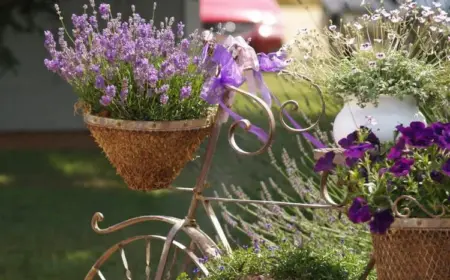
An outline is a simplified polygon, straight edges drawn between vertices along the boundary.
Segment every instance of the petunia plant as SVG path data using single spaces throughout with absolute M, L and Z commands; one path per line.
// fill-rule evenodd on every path
M 337 166 L 332 162 L 337 155 L 334 151 L 330 151 L 317 161 L 315 168 L 316 172 L 327 171 L 334 172 L 348 190 L 347 201 L 349 205 L 347 213 L 350 220 L 355 223 L 369 223 L 371 233 L 384 234 L 397 217 L 421 218 L 444 217 L 450 217 L 450 123 L 435 122 L 429 125 L 419 122 L 412 122 L 407 128 L 400 124 L 397 128 L 397 137 L 395 142 L 381 144 L 377 138 L 369 129 L 362 127 L 339 141 L 345 161 L 344 166 Z
M 154 121 L 195 119 L 205 117 L 211 105 L 200 97 L 204 81 L 208 76 L 202 60 L 204 42 L 202 36 L 197 32 L 185 37 L 183 23 L 175 24 L 173 17 L 160 24 L 141 17 L 132 5 L 132 16 L 128 19 L 123 19 L 121 13 L 114 14 L 109 5 L 103 3 L 97 6 L 94 0 L 90 0 L 90 5 L 83 5 L 84 12 L 79 15 L 73 14 L 71 18 L 73 30 L 69 32 L 59 6 L 54 5 L 62 25 L 59 29 L 56 41 L 51 31 L 45 31 L 45 46 L 50 56 L 44 61 L 47 68 L 60 76 L 73 87 L 79 98 L 79 102 L 92 113 L 119 119 L 136 120 L 149 120 Z

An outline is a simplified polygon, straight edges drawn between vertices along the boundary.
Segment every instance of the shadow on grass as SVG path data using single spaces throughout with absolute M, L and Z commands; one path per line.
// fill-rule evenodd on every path
M 108 248 L 118 241 L 135 235 L 146 234 L 155 234 L 166 235 L 170 226 L 161 223 L 151 222 L 108 235 L 98 235 L 90 228 L 90 221 L 94 212 L 101 211 L 106 217 L 101 227 L 105 227 L 129 218 L 141 215 L 168 215 L 182 218 L 190 201 L 190 195 L 186 194 L 158 191 L 149 193 L 135 192 L 127 189 L 99 150 L 76 152 L 63 152 L 9 151 L 0 153 L 0 169 L 3 180 L 0 189 L 0 279 L 26 280 L 31 279 L 82 279 L 96 259 Z M 143 265 L 145 261 L 144 243 L 139 248 L 133 249 L 129 254 L 130 258 L 136 260 L 130 265 L 135 265 L 139 262 Z M 116 262 L 108 264 L 108 270 L 124 275 L 122 266 Z M 152 262 L 157 263 L 160 246 L 156 245 Z

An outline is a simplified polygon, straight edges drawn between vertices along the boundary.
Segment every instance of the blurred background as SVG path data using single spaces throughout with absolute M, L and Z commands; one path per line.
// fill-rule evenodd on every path
M 158 224 L 139 225 L 107 236 L 96 235 L 90 227 L 91 216 L 97 211 L 104 212 L 106 226 L 135 216 L 157 214 L 183 217 L 187 211 L 190 195 L 162 191 L 143 193 L 128 190 L 85 129 L 81 117 L 74 114 L 73 106 L 77 98 L 68 85 L 45 69 L 43 62 L 46 57 L 43 34 L 44 29 L 56 32 L 60 24 L 53 8 L 54 0 L 0 0 L 0 280 L 82 279 L 93 263 L 108 247 L 126 237 L 146 233 L 166 235 L 168 227 Z M 359 13 L 359 1 L 343 0 L 317 1 L 273 0 L 158 0 L 156 22 L 172 16 L 186 24 L 188 32 L 198 28 L 208 29 L 222 22 L 228 34 L 250 37 L 257 52 L 275 51 L 301 28 L 319 28 L 332 16 Z M 282 187 L 287 184 L 286 179 L 270 165 L 271 159 L 268 154 L 252 158 L 237 156 L 228 145 L 224 129 L 209 178 L 212 186 L 210 192 L 232 184 L 240 186 L 255 198 L 261 190 L 261 181 L 274 180 Z M 282 99 L 293 98 L 300 101 L 303 119 L 298 122 L 305 123 L 305 119 L 316 117 L 320 109 L 319 101 L 302 85 L 285 84 L 274 76 L 266 75 L 265 79 L 271 90 Z M 273 152 L 278 159 L 284 149 L 300 160 L 306 155 L 298 149 L 299 138 L 282 130 L 279 124 Z M 104 0 L 111 4 L 113 11 L 120 12 L 126 17 L 133 3 L 142 16 L 149 18 L 152 12 L 153 0 Z M 176 186 L 193 187 L 201 161 L 197 159 L 188 165 L 176 182 Z M 253 122 L 265 125 L 264 117 L 244 100 L 237 99 L 235 109 Z M 59 4 L 69 27 L 72 13 L 82 13 L 83 0 L 59 0 Z M 340 104 L 328 103 L 326 116 L 321 122 L 326 131 Z M 130 264 L 139 263 L 144 264 L 144 247 L 132 250 Z M 213 234 L 203 212 L 199 211 L 199 221 L 205 231 Z M 111 273 L 122 272 L 123 268 L 113 261 L 110 266 Z M 258 143 L 243 133 L 238 140 L 242 142 Z

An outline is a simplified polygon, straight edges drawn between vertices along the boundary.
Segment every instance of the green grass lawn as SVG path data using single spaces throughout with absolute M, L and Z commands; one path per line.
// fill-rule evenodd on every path
M 146 193 L 129 191 L 99 150 L 90 151 L 0 151 L 0 280 L 37 280 L 82 279 L 94 261 L 110 246 L 124 238 L 139 234 L 159 234 L 166 235 L 169 227 L 163 224 L 151 223 L 140 225 L 109 235 L 96 235 L 90 227 L 90 221 L 93 214 L 100 210 L 105 216 L 104 227 L 135 216 L 156 214 L 183 217 L 187 211 L 190 195 L 185 193 L 172 193 L 165 191 Z M 270 160 L 267 154 L 254 157 L 237 156 L 229 146 L 226 139 L 227 125 L 223 130 L 209 178 L 213 190 L 219 190 L 221 183 L 240 185 L 255 195 L 260 187 L 259 182 L 272 176 L 282 184 L 283 180 L 269 164 Z M 309 92 L 307 87 L 281 84 L 272 76 L 266 76 L 268 86 L 284 100 L 289 95 L 299 101 L 301 110 L 313 119 L 319 110 L 318 99 Z M 295 136 L 285 131 L 278 125 L 273 150 L 278 156 L 283 146 L 293 153 L 299 153 L 296 144 Z M 193 187 L 201 162 L 200 157 L 188 165 L 174 184 L 178 186 Z M 267 126 L 262 114 L 242 98 L 238 98 L 236 104 L 238 111 L 255 123 Z M 131 266 L 139 270 L 134 272 L 135 279 L 144 279 L 143 266 L 145 259 L 143 242 L 140 247 L 134 247 L 129 251 Z M 116 259 L 109 263 L 107 269 L 114 277 L 106 279 L 124 279 L 123 269 Z M 244 146 L 254 147 L 259 143 L 251 136 L 239 131 L 238 142 Z M 199 221 L 205 231 L 212 233 L 211 226 L 206 220 L 203 210 L 199 210 Z M 323 122 L 328 124 L 338 109 L 330 103 Z M 152 261 L 156 264 L 159 251 L 152 256 Z M 205 142 L 198 155 L 205 149 Z

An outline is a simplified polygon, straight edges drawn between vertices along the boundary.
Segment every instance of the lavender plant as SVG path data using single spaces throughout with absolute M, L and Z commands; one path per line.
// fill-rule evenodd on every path
M 201 55 L 203 46 L 201 35 L 196 32 L 184 38 L 184 24 L 180 22 L 175 27 L 173 18 L 167 19 L 158 26 L 153 20 L 146 20 L 137 13 L 135 7 L 131 7 L 133 14 L 128 20 L 123 20 L 121 13 L 113 14 L 109 4 L 101 4 L 97 7 L 94 0 L 90 0 L 90 5 L 83 5 L 84 12 L 80 15 L 73 14 L 71 18 L 74 28 L 71 33 L 65 26 L 63 15 L 58 5 L 54 5 L 62 25 L 59 29 L 57 43 L 51 31 L 45 31 L 45 46 L 51 56 L 44 61 L 46 67 L 71 85 L 79 98 L 79 103 L 92 113 L 119 119 L 134 120 L 150 120 L 155 121 L 195 119 L 205 117 L 210 105 L 199 96 L 207 74 L 202 67 Z M 156 8 L 155 2 L 153 16 Z
M 432 108 L 445 108 L 449 105 L 448 94 L 449 90 L 447 82 L 440 82 L 436 77 L 445 77 L 449 64 L 449 25 L 450 19 L 446 11 L 442 10 L 439 3 L 434 2 L 432 7 L 418 5 L 414 1 L 408 0 L 396 10 L 388 11 L 382 8 L 372 11 L 368 8 L 368 12 L 354 22 L 346 22 L 337 26 L 333 22 L 321 32 L 313 30 L 300 30 L 297 38 L 285 47 L 292 52 L 296 51 L 300 58 L 290 64 L 291 71 L 303 73 L 310 77 L 330 95 L 348 101 L 352 99 L 357 101 L 360 106 L 370 103 L 377 104 L 379 95 L 387 95 L 402 98 L 406 96 L 413 96 L 420 105 Z M 319 47 L 327 42 L 331 42 L 331 46 L 326 51 Z
M 350 223 L 347 218 L 332 210 L 304 209 L 293 207 L 281 207 L 274 205 L 261 205 L 257 204 L 243 205 L 238 205 L 238 210 L 229 208 L 224 204 L 220 204 L 226 232 L 230 240 L 238 244 L 242 243 L 236 237 L 237 232 L 243 233 L 254 242 L 266 242 L 272 245 L 288 242 L 299 247 L 306 245 L 318 248 L 337 247 L 336 244 L 340 244 L 342 251 L 348 250 L 361 258 L 361 265 L 368 257 L 371 246 L 367 227 Z M 298 152 L 290 152 L 299 156 L 294 158 L 287 150 L 283 149 L 280 162 L 272 151 L 268 151 L 274 171 L 283 176 L 287 185 L 279 185 L 270 177 L 264 182 L 260 182 L 262 190 L 257 198 L 270 201 L 278 200 L 286 202 L 323 203 L 318 188 L 320 178 L 313 170 L 315 162 L 313 158 L 314 146 L 297 135 Z M 250 197 L 243 188 L 235 185 L 228 186 L 222 185 L 222 191 L 226 197 L 232 198 L 249 199 Z M 329 188 L 335 198 L 341 200 L 344 196 L 344 192 L 337 184 L 337 177 L 331 177 Z M 333 143 L 332 137 L 328 132 L 317 129 L 313 135 L 325 143 Z M 301 114 L 305 123 L 312 123 L 306 115 Z M 215 196 L 219 196 L 218 191 Z

